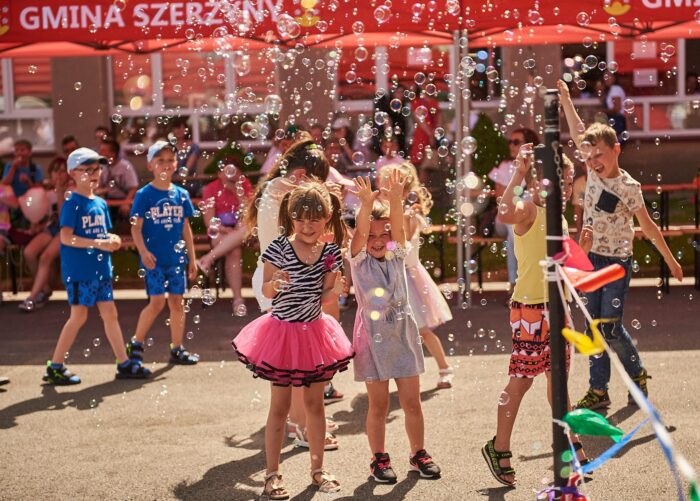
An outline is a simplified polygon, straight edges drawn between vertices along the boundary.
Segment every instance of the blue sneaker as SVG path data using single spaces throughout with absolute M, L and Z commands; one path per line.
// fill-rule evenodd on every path
M 46 372 L 42 379 L 47 382 L 54 385 L 73 385 L 81 383 L 81 379 L 76 375 L 72 373 L 61 363 L 58 367 L 52 366 L 52 362 L 48 360 Z
M 199 359 L 199 355 L 190 353 L 182 346 L 175 346 L 171 345 L 170 356 L 170 364 L 189 365 L 194 365 L 198 363 Z

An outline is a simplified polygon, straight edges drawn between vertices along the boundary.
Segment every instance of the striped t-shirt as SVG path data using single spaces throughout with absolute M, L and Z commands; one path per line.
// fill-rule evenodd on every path
M 322 317 L 321 298 L 323 290 L 323 282 L 327 273 L 339 270 L 342 262 L 340 248 L 334 243 L 326 243 L 317 261 L 312 264 L 306 264 L 299 259 L 287 237 L 279 237 L 271 242 L 262 255 L 262 261 L 267 262 L 288 273 L 290 278 L 290 284 L 288 288 L 277 293 L 272 302 L 272 316 L 280 320 L 290 322 L 310 322 Z

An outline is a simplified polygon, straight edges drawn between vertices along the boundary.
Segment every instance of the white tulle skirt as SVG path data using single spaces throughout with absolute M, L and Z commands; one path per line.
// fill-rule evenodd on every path
M 419 265 L 407 267 L 406 272 L 407 276 L 408 296 L 409 302 L 415 319 L 419 328 L 426 328 L 433 329 L 453 319 L 448 303 L 436 284 L 422 264 L 417 264 Z

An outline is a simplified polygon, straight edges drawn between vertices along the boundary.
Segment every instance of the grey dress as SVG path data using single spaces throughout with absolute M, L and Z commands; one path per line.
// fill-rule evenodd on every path
M 408 302 L 406 274 L 404 262 L 407 252 L 405 247 L 397 246 L 392 259 L 379 260 L 369 255 L 364 247 L 355 257 L 349 257 L 356 300 L 358 304 L 353 333 L 353 345 L 356 355 L 353 363 L 355 380 L 368 382 L 415 376 L 424 372 L 424 360 L 419 330 Z

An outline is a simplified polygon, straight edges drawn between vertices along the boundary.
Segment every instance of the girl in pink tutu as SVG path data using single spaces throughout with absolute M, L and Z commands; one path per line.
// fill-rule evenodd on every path
M 405 425 L 410 447 L 409 466 L 425 478 L 440 478 L 440 469 L 424 449 L 424 423 L 421 405 L 419 375 L 424 372 L 424 362 L 419 330 L 409 306 L 405 264 L 407 249 L 403 220 L 403 196 L 405 180 L 397 169 L 393 169 L 382 188 L 390 204 L 377 200 L 380 192 L 372 190 L 368 178 L 355 178 L 361 205 L 356 218 L 356 229 L 350 247 L 350 262 L 358 307 L 355 320 L 353 340 L 356 356 L 354 363 L 355 380 L 366 383 L 369 405 L 366 425 L 370 448 L 373 455 L 370 465 L 371 474 L 376 481 L 383 483 L 395 483 L 397 478 L 385 448 L 386 419 L 389 403 L 389 380 L 394 379 L 397 385 L 400 403 L 405 415 Z
M 431 194 L 419 183 L 417 173 L 412 163 L 406 161 L 400 164 L 388 166 L 381 172 L 380 185 L 386 184 L 392 169 L 397 169 L 406 180 L 404 191 L 404 229 L 410 244 L 405 261 L 407 276 L 408 300 L 425 346 L 436 361 L 439 369 L 437 387 L 439 389 L 452 388 L 453 369 L 447 362 L 440 338 L 432 330 L 452 320 L 452 315 L 448 304 L 440 290 L 420 260 L 421 231 L 428 226 L 426 218 L 433 204 Z
M 258 377 L 271 381 L 271 402 L 265 430 L 267 472 L 263 494 L 270 499 L 288 499 L 289 495 L 278 472 L 281 446 L 285 431 L 285 421 L 289 411 L 293 386 L 304 387 L 308 439 L 311 456 L 312 482 L 323 493 L 337 492 L 340 488 L 338 481 L 323 469 L 324 442 L 326 426 L 323 395 L 325 382 L 330 381 L 336 372 L 346 369 L 353 355 L 353 349 L 340 324 L 332 317 L 322 312 L 322 305 L 337 301 L 342 290 L 340 246 L 345 236 L 345 227 L 340 217 L 341 201 L 321 183 L 305 182 L 283 197 L 279 213 L 279 223 L 285 234 L 272 241 L 262 254 L 263 270 L 262 293 L 273 302 L 271 311 L 245 326 L 232 343 L 241 361 Z M 322 237 L 327 232 L 333 232 L 335 242 L 323 243 Z

